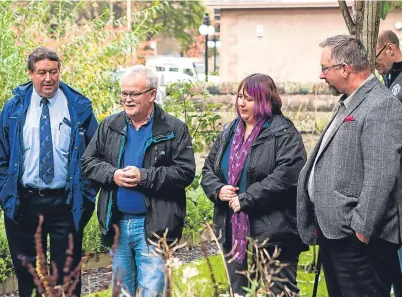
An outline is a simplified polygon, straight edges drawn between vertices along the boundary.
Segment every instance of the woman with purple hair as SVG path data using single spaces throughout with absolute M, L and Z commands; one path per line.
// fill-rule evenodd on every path
M 249 286 L 245 276 L 234 271 L 245 271 L 247 267 L 246 259 L 247 237 L 255 239 L 261 244 L 267 242 L 262 246 L 271 256 L 276 247 L 282 248 L 278 260 L 286 265 L 276 276 L 288 281 L 275 281 L 271 290 L 276 295 L 284 291 L 286 287 L 292 292 L 298 295 L 299 291 L 296 282 L 297 265 L 300 252 L 306 248 L 298 235 L 296 224 L 296 191 L 299 173 L 306 161 L 306 154 L 300 134 L 289 119 L 281 113 L 281 100 L 275 84 L 269 75 L 253 74 L 242 80 L 239 86 L 235 106 L 237 116 L 218 136 L 205 162 L 202 172 L 202 187 L 208 197 L 214 204 L 214 223 L 225 253 L 233 252 L 235 261 L 227 263 L 233 292 L 245 296 L 243 288 Z

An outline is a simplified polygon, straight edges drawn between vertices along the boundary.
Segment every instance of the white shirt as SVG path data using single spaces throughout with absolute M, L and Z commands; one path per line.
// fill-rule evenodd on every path
M 67 99 L 65 95 L 59 88 L 56 93 L 52 98 L 48 98 L 49 102 L 49 108 L 53 148 L 54 166 L 54 177 L 50 184 L 45 184 L 39 176 L 39 170 L 40 138 L 39 131 L 40 119 L 42 112 L 41 97 L 34 89 L 31 97 L 31 101 L 28 109 L 23 129 L 23 165 L 22 186 L 42 189 L 57 189 L 62 188 L 66 185 L 68 165 L 70 139 L 71 137 L 71 125 Z

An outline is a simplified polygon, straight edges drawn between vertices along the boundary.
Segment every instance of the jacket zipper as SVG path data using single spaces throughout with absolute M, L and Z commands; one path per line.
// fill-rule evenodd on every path
M 107 217 L 105 225 L 106 225 L 106 229 L 109 230 L 110 228 L 109 224 L 112 216 L 113 198 L 117 197 L 116 196 L 116 189 L 114 189 L 109 192 L 109 197 L 107 211 Z M 121 145 L 120 147 L 118 156 L 117 161 L 117 168 L 120 169 L 121 167 L 121 162 L 122 158 L 125 148 L 126 136 L 124 135 L 123 134 L 122 139 Z

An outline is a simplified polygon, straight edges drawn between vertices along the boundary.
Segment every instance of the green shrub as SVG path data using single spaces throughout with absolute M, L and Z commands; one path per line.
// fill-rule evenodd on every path
M 90 220 L 84 230 L 83 239 L 83 251 L 86 252 L 90 252 L 91 254 L 96 253 L 94 254 L 108 252 L 109 248 L 101 244 L 101 235 L 97 218 L 96 211 L 95 211 L 92 216 Z
M 7 240 L 4 223 L 3 217 L 3 213 L 4 212 L 0 211 L 0 282 L 2 282 L 13 273 L 11 255 L 10 256 Z
M 210 201 L 206 196 L 201 187 L 200 186 L 195 189 L 189 189 L 186 194 L 187 194 L 187 201 L 186 203 L 187 207 L 186 212 L 185 225 L 183 233 L 183 238 L 191 245 L 195 245 L 199 242 L 201 230 L 203 223 L 207 222 L 211 223 L 213 216 L 213 205 Z

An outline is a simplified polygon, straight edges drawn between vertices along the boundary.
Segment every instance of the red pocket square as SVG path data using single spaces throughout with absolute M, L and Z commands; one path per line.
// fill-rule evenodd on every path
M 345 117 L 343 122 L 348 122 L 355 121 L 355 120 L 354 116 L 350 115 L 350 116 Z

